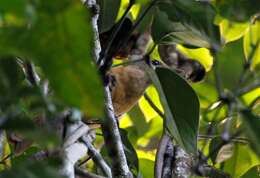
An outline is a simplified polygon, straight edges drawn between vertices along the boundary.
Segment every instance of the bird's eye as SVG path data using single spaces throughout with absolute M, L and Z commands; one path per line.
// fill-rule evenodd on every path
M 153 60 L 152 63 L 154 66 L 157 66 L 161 64 L 161 62 L 157 60 Z

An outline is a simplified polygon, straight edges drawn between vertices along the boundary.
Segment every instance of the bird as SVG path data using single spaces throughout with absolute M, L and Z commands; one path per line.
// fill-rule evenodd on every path
M 151 83 L 151 81 L 148 75 L 144 69 L 145 62 L 139 62 L 139 63 L 123 66 L 113 67 L 108 74 L 110 82 L 109 81 L 109 86 L 111 93 L 112 100 L 114 111 L 116 116 L 119 117 L 130 110 L 138 101 L 144 93 L 146 89 Z

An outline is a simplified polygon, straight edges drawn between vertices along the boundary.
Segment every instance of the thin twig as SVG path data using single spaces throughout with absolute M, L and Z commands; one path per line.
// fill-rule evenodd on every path
M 223 146 L 227 144 L 232 140 L 236 138 L 241 134 L 241 130 L 239 130 L 228 139 L 230 140 L 221 140 L 223 141 L 218 144 L 218 146 L 217 144 L 213 150 L 211 150 L 211 152 L 207 155 L 209 156 L 205 157 L 205 161 L 204 159 L 205 163 L 212 155 L 216 154 L 216 151 L 217 153 L 219 149 Z
M 235 142 L 243 144 L 248 144 L 249 142 L 250 141 L 246 138 L 242 137 L 237 137 L 230 140 L 233 142 Z M 213 139 L 217 137 L 219 137 L 222 135 L 204 135 L 200 134 L 199 136 L 198 134 L 198 139 L 201 140 L 209 140 Z
M 105 177 L 91 173 L 83 170 L 77 167 L 75 167 L 75 172 L 78 177 L 79 178 L 105 178 Z
M 98 66 L 102 61 L 102 60 L 107 58 L 108 54 L 111 50 L 113 42 L 114 42 L 115 38 L 119 31 L 127 15 L 134 3 L 132 2 L 134 1 L 130 1 L 130 2 L 121 18 L 118 23 L 118 26 L 117 24 L 114 31 L 113 29 L 111 36 L 109 37 L 108 44 L 106 47 L 104 54 L 105 55 L 100 55 L 100 57 L 97 62 Z M 104 62 L 105 64 L 105 61 Z
M 148 95 L 147 93 L 143 93 L 145 94 L 143 95 L 145 99 L 153 109 L 161 118 L 165 118 L 165 116 L 163 112 L 157 107 Z
M 248 92 L 260 87 L 260 81 L 257 81 L 252 84 L 241 89 L 238 88 L 237 92 L 236 90 L 236 95 L 240 96 L 247 93 Z
M 116 49 L 119 50 L 123 47 L 125 46 L 129 39 L 130 39 L 131 35 L 137 27 L 141 22 L 145 16 L 146 14 L 147 16 L 147 14 L 156 3 L 159 0 L 153 0 L 148 6 L 137 21 L 136 22 L 130 30 L 128 35 L 124 38 L 122 42 L 119 44 L 118 45 Z
M 12 157 L 14 155 L 11 153 L 9 154 L 0 161 L 0 164 L 6 164 L 6 160 Z
M 167 144 L 166 147 L 164 155 L 163 167 L 162 172 L 162 178 L 171 178 L 172 176 L 172 171 L 173 165 L 175 158 L 175 154 L 174 156 L 175 150 L 174 150 L 175 148 L 173 144 L 171 139 L 170 139 Z
M 88 152 L 92 158 L 95 163 L 100 167 L 102 171 L 106 176 L 106 177 L 111 178 L 112 178 L 111 168 L 110 170 L 110 168 L 102 157 L 101 155 L 95 148 L 91 143 L 87 137 L 86 136 L 82 136 L 84 137 L 81 137 L 81 139 L 87 147 L 88 148 Z
M 132 60 L 128 60 L 127 62 L 123 62 L 118 64 L 113 65 L 112 68 L 115 67 L 121 66 L 125 66 L 137 63 L 145 61 L 143 59 L 142 57 L 142 59 Z
M 215 61 L 213 68 L 214 75 L 215 79 L 215 85 L 218 92 L 219 98 L 222 99 L 223 95 L 223 88 L 221 78 L 218 67 L 218 59 L 216 58 L 216 54 L 212 52 L 212 55 L 215 60 L 214 63 Z

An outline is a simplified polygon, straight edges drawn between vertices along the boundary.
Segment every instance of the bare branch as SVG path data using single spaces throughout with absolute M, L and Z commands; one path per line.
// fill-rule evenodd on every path
M 95 148 L 91 143 L 87 137 L 86 136 L 82 136 L 84 137 L 81 137 L 81 139 L 88 148 L 88 152 L 92 158 L 95 163 L 100 167 L 102 171 L 106 176 L 106 177 L 111 178 L 112 178 L 111 168 L 110 170 L 110 168 L 102 157 L 101 155 Z
M 248 92 L 249 92 L 255 89 L 260 87 L 260 81 L 257 81 L 253 83 L 252 84 L 241 89 L 238 89 L 236 93 L 239 97 L 240 96 L 247 93 Z
M 174 157 L 175 159 L 173 165 L 173 169 L 172 178 L 188 178 L 192 173 L 192 157 L 186 153 L 183 149 L 178 146 L 176 146 L 174 152 Z
M 163 164 L 164 160 L 164 156 L 166 148 L 167 145 L 171 138 L 167 135 L 164 132 L 159 142 L 157 150 L 154 171 L 155 178 L 161 178 L 162 176 Z
M 119 131 L 117 124 L 117 120 L 115 117 L 111 98 L 111 94 L 108 86 L 105 86 L 105 99 L 106 103 L 107 117 L 102 125 L 102 130 L 104 134 L 106 145 L 108 149 L 108 151 L 110 155 L 113 159 L 113 170 L 114 176 L 131 177 L 132 177 L 132 175 L 128 167 L 126 157 L 123 149 L 123 145 L 121 139 Z M 86 7 L 92 11 L 92 26 L 94 34 L 94 57 L 96 62 L 98 62 L 99 57 L 101 50 L 101 45 L 100 45 L 97 21 L 99 15 L 97 10 L 99 9 L 96 0 L 86 0 L 85 3 Z
M 76 167 L 75 170 L 75 172 L 77 176 L 77 178 L 106 178 L 102 176 L 101 176 L 88 172 Z
M 144 97 L 145 99 L 153 109 L 161 118 L 165 118 L 164 113 L 156 106 L 146 92 L 145 94 L 144 92 Z
M 121 138 L 118 127 L 117 121 L 115 117 L 110 93 L 109 88 L 107 85 L 105 88 L 106 99 L 107 117 L 102 125 L 102 131 L 104 135 L 104 137 L 105 143 L 108 149 L 109 156 L 112 158 L 113 172 L 113 176 L 128 177 L 132 177 L 131 173 L 127 164 L 126 156 L 125 155 Z

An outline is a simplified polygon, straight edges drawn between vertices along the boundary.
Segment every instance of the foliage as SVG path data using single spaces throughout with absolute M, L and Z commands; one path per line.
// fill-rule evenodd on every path
M 241 0 L 201 1 L 186 0 L 137 0 L 127 16 L 137 25 L 134 33 L 151 30 L 153 45 L 170 44 L 176 44 L 181 52 L 191 58 L 201 62 L 207 72 L 205 79 L 199 83 L 191 84 L 171 70 L 159 68 L 155 70 L 148 69 L 154 84 L 145 92 L 159 109 L 165 113 L 165 118 L 161 118 L 143 97 L 133 109 L 120 119 L 121 135 L 129 165 L 134 176 L 149 178 L 153 176 L 156 148 L 162 132 L 166 131 L 190 154 L 196 156 L 199 149 L 210 158 L 209 163 L 235 177 L 250 178 L 259 176 L 260 134 L 260 31 L 260 5 L 258 0 L 247 1 Z M 59 147 L 61 139 L 57 138 L 54 129 L 48 125 L 40 127 L 35 126 L 36 121 L 43 118 L 51 122 L 61 113 L 68 108 L 78 108 L 88 116 L 102 121 L 105 117 L 105 107 L 102 80 L 98 72 L 98 68 L 92 58 L 94 40 L 91 21 L 91 14 L 79 1 L 59 0 L 0 0 L 0 129 L 9 133 L 14 131 L 33 141 L 33 145 L 21 154 L 15 154 L 15 148 L 10 143 L 4 143 L 5 151 L 0 150 L 1 177 L 61 177 L 56 173 L 61 161 L 54 161 L 30 163 L 29 157 L 37 151 Z M 121 18 L 129 3 L 125 0 L 120 1 L 98 0 L 101 6 L 99 24 L 100 33 L 111 29 Z M 23 74 L 29 61 L 33 62 L 41 80 L 34 83 Z M 159 57 L 157 48 L 149 55 Z M 90 163 L 88 170 L 99 172 Z M 50 88 L 46 93 L 45 87 L 49 81 Z M 106 153 L 102 151 L 103 157 L 107 157 Z M 224 140 L 228 143 L 222 145 Z M 238 134 L 235 138 L 231 137 Z

